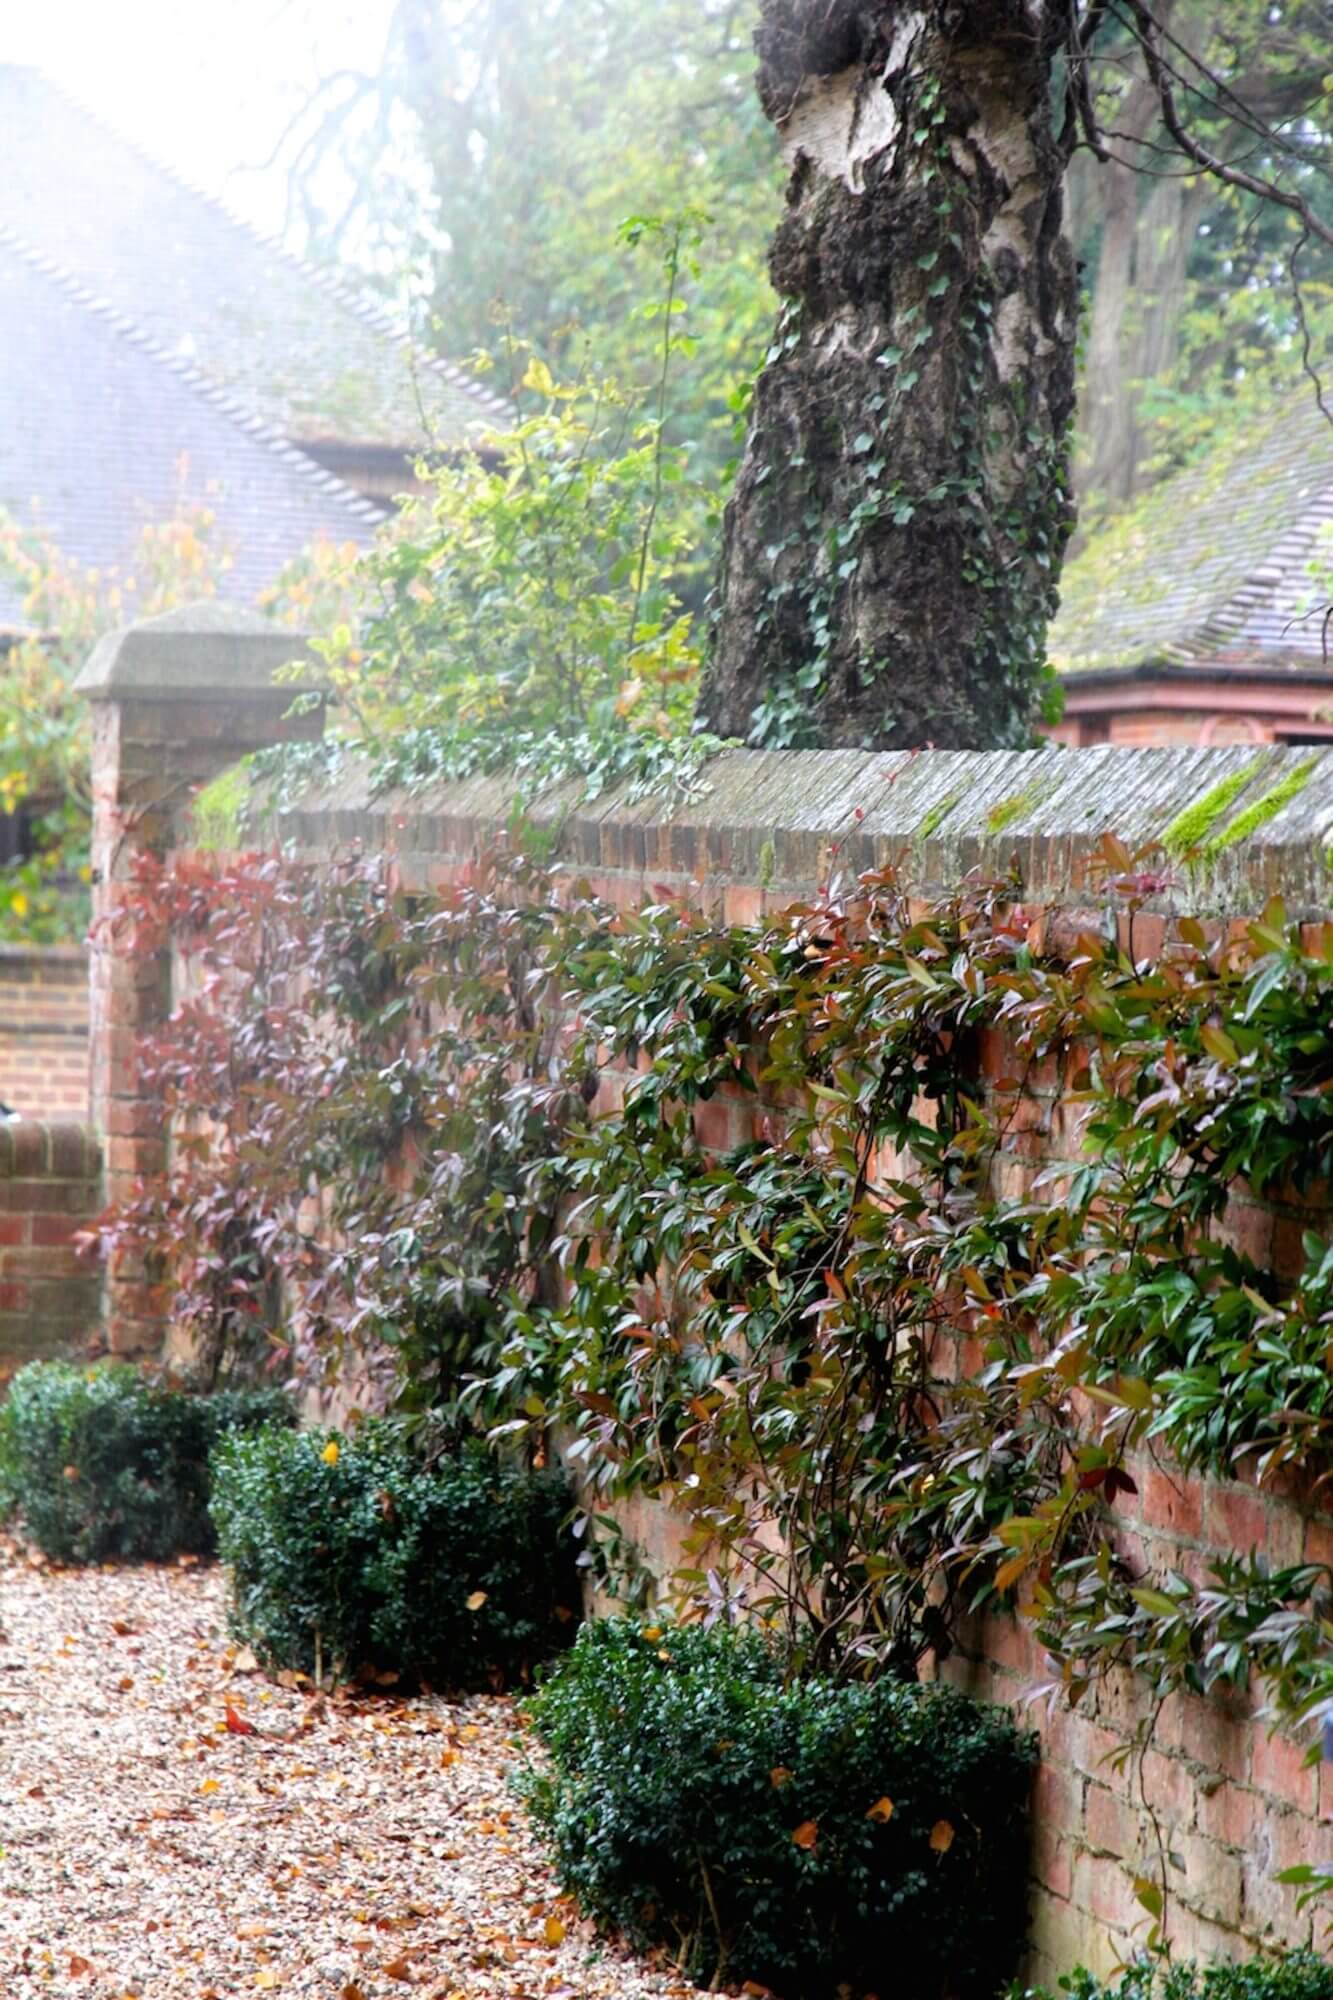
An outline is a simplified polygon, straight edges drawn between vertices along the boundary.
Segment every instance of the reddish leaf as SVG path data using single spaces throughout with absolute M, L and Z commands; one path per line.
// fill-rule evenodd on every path
M 259 1733 L 255 1725 L 237 1713 L 229 1703 L 225 1708 L 225 1726 L 228 1733 L 246 1736 L 251 1736 Z

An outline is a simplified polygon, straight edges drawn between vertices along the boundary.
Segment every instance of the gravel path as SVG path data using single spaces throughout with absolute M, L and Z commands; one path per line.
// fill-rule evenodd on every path
M 297 1687 L 271 1686 L 226 1638 L 222 1574 L 205 1566 L 59 1571 L 34 1566 L 11 1546 L 0 1549 L 0 1987 L 4 2000 L 54 1994 L 88 2000 L 231 2000 L 268 1992 L 330 2000 L 379 2000 L 416 1993 L 434 2000 L 680 2000 L 694 1992 L 675 1976 L 602 1947 L 561 1896 L 505 1780 L 525 1749 L 516 1708 L 504 1698 L 322 1699 Z

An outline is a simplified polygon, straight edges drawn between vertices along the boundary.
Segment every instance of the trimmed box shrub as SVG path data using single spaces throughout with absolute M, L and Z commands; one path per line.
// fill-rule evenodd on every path
M 308 1672 L 329 1667 L 339 1677 L 367 1668 L 457 1689 L 507 1685 L 529 1678 L 533 1666 L 570 1641 L 580 1600 L 573 1542 L 565 1527 L 571 1497 L 559 1476 L 505 1468 L 480 1443 L 428 1469 L 377 1426 L 365 1425 L 350 1439 L 326 1432 L 264 1433 L 227 1440 L 215 1458 L 213 1508 L 221 1556 L 231 1571 L 233 1629 L 269 1665 Z
M 1190 1961 L 1163 1968 L 1146 1963 L 1131 1965 L 1111 1983 L 1103 1983 L 1081 1967 L 1060 1981 L 1058 1995 L 1045 1988 L 1027 1989 L 1022 2000 L 1333 2000 L 1333 1962 L 1309 1949 L 1284 1955 L 1202 1966 Z
M 1037 1744 L 1007 1717 L 946 1687 L 804 1679 L 785 1683 L 780 1660 L 761 1636 L 607 1621 L 587 1625 L 530 1705 L 536 1731 L 549 1752 L 550 1771 L 529 1773 L 521 1783 L 564 1885 L 590 1914 L 643 1947 L 664 1943 L 696 1978 L 763 1983 L 790 2000 L 827 2000 L 837 1990 L 989 2000 L 1013 1973 L 1025 1929 L 1028 1797 Z
M 49 1559 L 78 1564 L 114 1559 L 163 1560 L 179 1553 L 211 1554 L 216 1542 L 208 1510 L 210 1453 L 219 1436 L 295 1421 L 290 1401 L 278 1389 L 226 1390 L 207 1395 L 156 1385 L 126 1363 L 101 1363 L 89 1368 L 56 1360 L 30 1363 L 16 1374 L 0 1411 L 0 1503 L 6 1512 L 20 1512 L 26 1534 Z

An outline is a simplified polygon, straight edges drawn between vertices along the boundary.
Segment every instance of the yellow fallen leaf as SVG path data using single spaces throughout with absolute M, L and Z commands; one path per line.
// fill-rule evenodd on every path
M 220 1782 L 213 1778 L 206 1778 L 200 1785 L 200 1792 L 205 1795 L 214 1794 L 220 1790 Z
M 818 1830 L 817 1821 L 807 1820 L 799 1825 L 792 1833 L 793 1844 L 806 1851 L 812 1850 L 817 1842 Z
M 781 1789 L 791 1782 L 793 1774 L 789 1768 L 779 1766 L 773 1768 L 770 1772 L 770 1781 L 774 1788 Z
M 241 1648 L 236 1654 L 232 1664 L 233 1671 L 240 1674 L 251 1674 L 259 1671 L 259 1662 L 252 1649 L 247 1646 Z
M 259 1970 L 255 1976 L 255 1983 L 257 1987 L 267 1990 L 275 1989 L 279 1984 L 279 1974 L 271 1968 L 266 1967 Z
M 930 1835 L 929 1844 L 932 1850 L 940 1854 L 947 1852 L 952 1845 L 955 1835 L 953 1825 L 946 1820 L 941 1819 L 934 1824 Z
M 566 1934 L 566 1928 L 562 1921 L 554 1915 L 548 1915 L 545 1920 L 544 1927 L 544 1935 L 547 1945 L 554 1948 L 560 1945 L 564 1941 Z
M 330 1439 L 320 1455 L 324 1463 L 330 1466 L 334 1466 L 339 1462 L 340 1450 L 337 1440 Z
M 893 1802 L 886 1796 L 882 1796 L 869 1810 L 866 1815 L 867 1819 L 880 1824 L 887 1823 L 892 1817 L 894 1810 Z
M 488 1593 L 482 1590 L 476 1590 L 469 1595 L 465 1601 L 466 1607 L 469 1611 L 479 1610 L 487 1600 Z
M 645 1628 L 643 1634 L 644 1640 L 655 1644 L 663 1638 L 663 1628 L 655 1625 Z

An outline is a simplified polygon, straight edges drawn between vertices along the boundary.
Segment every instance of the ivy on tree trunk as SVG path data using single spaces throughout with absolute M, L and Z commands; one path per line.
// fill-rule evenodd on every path
M 726 518 L 711 657 L 700 704 L 708 727 L 766 745 L 1006 747 L 1029 741 L 1044 683 L 1044 635 L 1072 517 L 1067 488 L 1067 437 L 1074 399 L 1075 269 L 1060 223 L 1066 149 L 1056 135 L 1053 97 L 1070 28 L 1070 6 L 1033 0 L 937 0 L 920 6 L 864 0 L 764 0 L 758 41 L 760 98 L 792 162 L 786 212 L 770 253 L 782 308 L 751 407 L 748 437 Z

